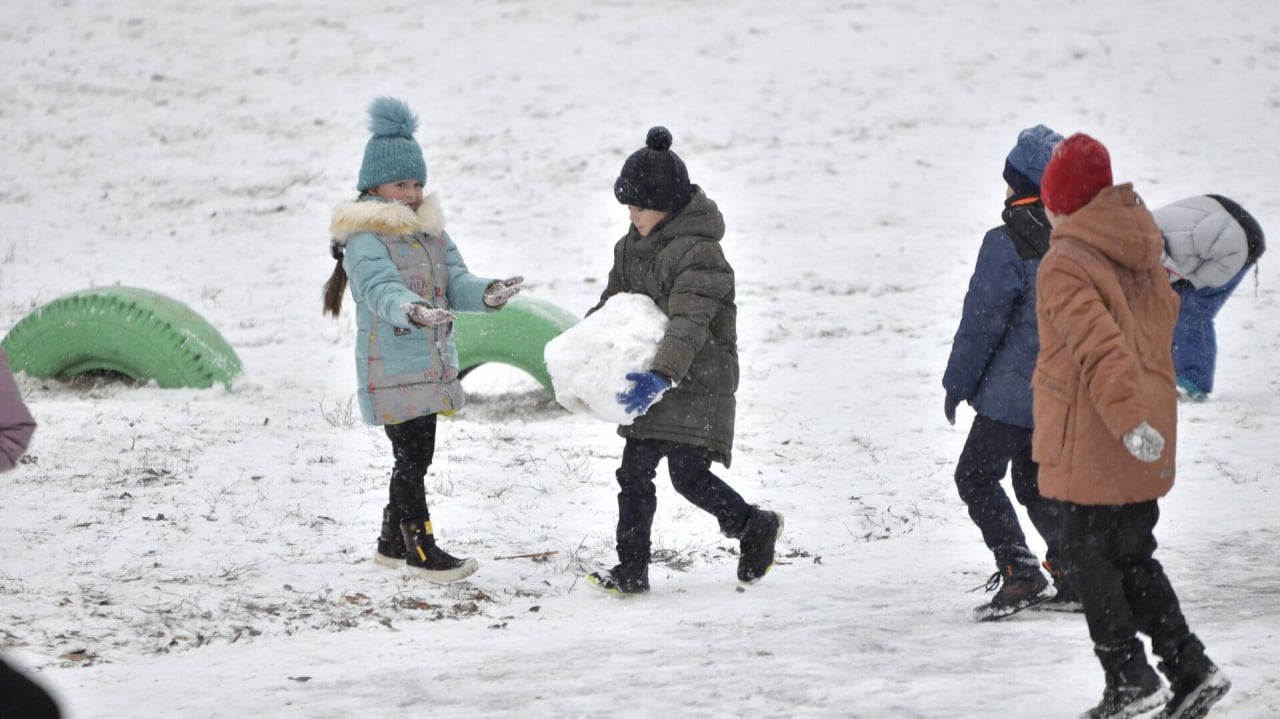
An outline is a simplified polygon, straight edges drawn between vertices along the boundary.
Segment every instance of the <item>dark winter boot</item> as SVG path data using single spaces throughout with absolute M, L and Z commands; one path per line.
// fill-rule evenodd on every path
M 382 566 L 398 569 L 404 566 L 406 554 L 406 547 L 398 516 L 389 503 L 384 509 L 381 529 L 373 561 Z
M 1135 638 L 1114 644 L 1095 647 L 1095 651 L 1104 669 L 1106 683 L 1102 699 L 1098 705 L 1081 715 L 1081 719 L 1123 719 L 1140 715 L 1157 708 L 1169 699 L 1170 693 L 1148 661 L 1141 642 Z
M 1160 719 L 1196 719 L 1206 716 L 1210 708 L 1230 690 L 1231 682 L 1205 654 L 1203 644 L 1193 633 L 1180 642 L 1161 645 L 1154 650 L 1163 660 L 1158 666 L 1170 682 L 1173 694 L 1160 715 Z
M 478 568 L 478 562 L 472 558 L 461 559 L 450 555 L 435 544 L 430 518 L 402 521 L 400 525 L 406 548 L 405 566 L 402 574 L 407 578 L 420 578 L 439 583 L 446 583 L 458 581 L 474 573 Z
M 1032 606 L 1043 603 L 1053 596 L 1049 582 L 1040 570 L 1040 566 L 1035 557 L 1029 556 L 999 563 L 998 569 L 984 586 L 987 591 L 997 591 L 989 602 L 974 608 L 974 618 L 978 621 L 991 621 L 1005 618 Z
M 740 556 L 737 571 L 738 580 L 745 584 L 754 584 L 764 577 L 774 564 L 776 541 L 781 537 L 784 527 L 784 519 L 781 513 L 763 510 L 753 505 L 745 526 L 738 537 L 740 541 Z
M 647 570 L 647 565 L 633 565 L 617 564 L 610 570 L 592 573 L 588 575 L 587 580 L 588 584 L 599 591 L 617 596 L 641 595 L 647 593 L 650 589 Z
M 1052 579 L 1055 592 L 1052 597 L 1035 606 L 1036 609 L 1052 611 L 1083 613 L 1083 606 L 1071 583 L 1060 569 L 1046 560 L 1041 564 Z
M 0 700 L 3 704 L 3 716 L 8 717 L 28 719 L 60 719 L 62 714 L 56 702 L 48 690 L 27 676 L 25 672 L 19 671 L 0 660 Z

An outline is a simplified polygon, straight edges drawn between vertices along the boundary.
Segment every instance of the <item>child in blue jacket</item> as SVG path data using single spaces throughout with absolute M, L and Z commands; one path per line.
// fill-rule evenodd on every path
M 522 277 L 498 281 L 472 276 L 450 236 L 444 231 L 444 216 L 435 195 L 423 196 L 428 171 L 419 146 L 413 136 L 418 120 L 401 100 L 379 97 L 369 108 L 373 136 L 367 143 L 357 185 L 359 199 L 341 204 L 333 212 L 331 249 L 337 263 L 324 291 L 324 312 L 337 318 L 348 281 L 356 304 L 358 401 L 362 417 L 368 424 L 384 426 L 392 445 L 394 465 L 374 561 L 402 571 L 406 578 L 422 578 L 438 582 L 455 582 L 477 571 L 477 560 L 453 557 L 435 544 L 423 480 L 434 455 L 437 413 L 461 408 L 465 400 L 458 376 L 458 360 L 452 328 L 453 312 L 496 312 L 520 289 Z
M 1061 136 L 1042 124 L 1022 131 L 1007 157 L 1003 174 L 1007 187 L 1001 225 L 987 232 L 983 240 L 943 379 L 946 420 L 954 425 L 956 406 L 967 401 L 977 412 L 955 470 L 955 484 L 998 567 L 987 587 L 998 591 L 988 603 L 975 608 L 975 617 L 984 620 L 999 618 L 1054 597 L 1064 606 L 1075 601 L 1055 565 L 1059 548 L 1058 503 L 1038 494 L 1038 466 L 1031 458 L 1032 417 L 1031 380 L 1039 348 L 1035 307 L 1036 273 L 1051 230 L 1039 198 L 1041 174 Z M 1030 550 L 1014 509 L 1000 483 L 1010 466 L 1015 497 L 1024 507 L 1047 546 L 1047 565 L 1057 585 L 1057 594 L 1050 589 L 1037 556 Z
M 1181 302 L 1172 349 L 1180 396 L 1202 402 L 1214 388 L 1217 349 L 1214 322 L 1216 315 L 1249 271 L 1254 268 L 1265 247 L 1264 234 L 1256 219 L 1233 200 L 1217 195 L 1200 195 L 1180 200 L 1153 212 L 1165 243 L 1163 262 Z

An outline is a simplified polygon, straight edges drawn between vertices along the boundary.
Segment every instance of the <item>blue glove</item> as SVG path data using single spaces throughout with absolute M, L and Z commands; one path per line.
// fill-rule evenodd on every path
M 644 414 L 670 388 L 671 384 L 666 378 L 652 371 L 627 373 L 626 379 L 635 383 L 630 389 L 617 395 L 618 402 L 631 414 Z

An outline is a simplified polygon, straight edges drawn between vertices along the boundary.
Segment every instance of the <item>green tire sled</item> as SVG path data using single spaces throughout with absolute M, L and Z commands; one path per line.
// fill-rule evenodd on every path
M 454 328 L 461 376 L 479 365 L 491 362 L 505 364 L 520 369 L 537 380 L 548 393 L 555 394 L 545 363 L 544 352 L 546 344 L 577 322 L 575 316 L 551 303 L 518 295 L 499 311 L 487 313 L 457 313 Z
M 36 309 L 16 324 L 0 344 L 8 353 L 13 370 L 37 377 L 69 378 L 90 371 L 111 371 L 138 381 L 153 381 L 162 388 L 208 388 L 219 382 L 227 387 L 242 368 L 238 356 L 217 331 L 195 312 L 180 302 L 149 290 L 125 287 L 110 287 L 84 290 L 65 295 Z

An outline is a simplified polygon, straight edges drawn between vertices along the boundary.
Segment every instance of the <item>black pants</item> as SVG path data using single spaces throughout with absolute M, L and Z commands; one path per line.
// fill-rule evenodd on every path
M 657 465 L 666 456 L 671 481 L 676 491 L 695 505 L 716 517 L 721 532 L 728 537 L 740 536 L 752 509 L 740 495 L 709 470 L 711 462 L 707 449 L 670 441 L 628 439 L 623 451 L 621 465 L 616 474 L 620 490 L 617 496 L 619 513 L 616 537 L 619 561 L 622 571 L 645 572 L 650 559 L 650 536 L 653 517 L 656 510 L 655 478 Z
M 998 565 L 1010 564 L 1020 559 L 1034 561 L 1035 556 L 1030 550 L 1014 509 L 1000 482 L 1010 467 L 1015 498 L 1026 508 L 1029 518 L 1047 545 L 1047 561 L 1054 565 L 1059 560 L 1061 511 L 1060 502 L 1040 496 L 1038 485 L 1038 466 L 1031 458 L 1032 430 L 1000 422 L 981 415 L 976 415 L 957 465 L 955 481 L 960 497 L 966 504 L 971 518 L 981 531 L 986 546 L 993 552 Z
M 429 414 L 397 424 L 385 426 L 385 431 L 391 442 L 395 462 L 390 479 L 389 492 L 389 505 L 396 521 L 409 519 L 430 518 L 425 496 L 425 475 L 433 459 L 436 437 L 437 414 Z
M 1138 631 L 1149 636 L 1157 654 L 1166 656 L 1187 639 L 1189 631 L 1177 597 L 1161 565 L 1153 556 L 1157 544 L 1152 532 L 1160 514 L 1156 501 L 1115 506 L 1093 506 L 1064 503 L 1063 553 L 1067 575 L 1081 598 L 1092 640 L 1097 647 L 1118 646 L 1134 639 Z

